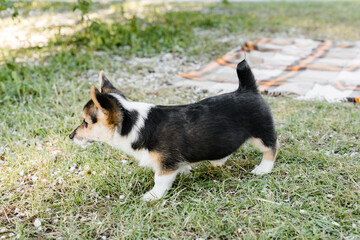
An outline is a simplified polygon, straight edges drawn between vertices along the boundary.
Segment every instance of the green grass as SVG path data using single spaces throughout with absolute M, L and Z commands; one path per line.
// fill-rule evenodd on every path
M 122 15 L 117 14 L 112 17 L 114 22 L 106 24 L 98 21 L 93 22 L 75 35 L 60 39 L 60 44 L 73 44 L 77 46 L 87 46 L 92 49 L 103 50 L 111 50 L 123 54 L 153 55 L 160 51 L 169 51 L 181 54 L 185 52 L 190 55 L 205 53 L 204 49 L 218 55 L 228 46 L 219 47 L 217 42 L 207 40 L 211 39 L 220 38 L 225 35 L 244 35 L 252 37 L 272 37 L 281 36 L 296 37 L 306 35 L 312 38 L 331 38 L 337 40 L 355 40 L 360 38 L 360 34 L 356 26 L 360 24 L 357 13 L 360 9 L 360 2 L 351 2 L 345 3 L 335 2 L 330 4 L 322 3 L 251 3 L 211 6 L 205 10 L 199 10 L 199 6 L 190 5 L 187 9 L 180 5 L 173 5 L 173 10 L 159 13 L 160 5 L 156 5 L 147 9 L 141 18 L 135 16 L 127 19 Z M 205 30 L 211 31 L 211 36 L 206 31 L 204 35 L 195 34 Z M 195 7 L 195 11 L 189 11 L 189 7 Z
M 172 189 L 163 200 L 150 203 L 141 202 L 140 197 L 153 186 L 153 172 L 131 163 L 133 159 L 101 143 L 82 150 L 66 137 L 81 120 L 81 109 L 90 97 L 90 86 L 98 81 L 88 71 L 104 69 L 111 75 L 120 69 L 122 74 L 140 75 L 149 70 L 146 66 L 139 65 L 133 68 L 127 64 L 136 56 L 154 56 L 166 52 L 187 58 L 186 64 L 193 62 L 205 63 L 237 46 L 240 41 L 236 38 L 220 45 L 217 40 L 222 36 L 238 36 L 247 39 L 276 36 L 321 38 L 353 40 L 359 38 L 357 10 L 360 2 L 330 3 L 282 3 L 218 5 L 172 4 L 167 12 L 158 11 L 166 7 L 159 5 L 145 7 L 144 16 L 126 18 L 125 15 L 111 17 L 112 22 L 84 23 L 84 29 L 68 37 L 58 36 L 46 47 L 11 50 L 4 50 L 0 73 L 0 236 L 24 239 L 98 239 L 104 236 L 114 239 L 235 239 L 358 239 L 360 235 L 360 181 L 359 106 L 347 103 L 304 102 L 282 97 L 276 98 L 266 97 L 273 111 L 281 146 L 274 172 L 265 176 L 255 176 L 249 173 L 261 159 L 261 154 L 249 145 L 245 145 L 233 155 L 224 167 L 213 168 L 206 162 L 193 169 L 191 177 L 181 176 L 177 178 Z M 210 94 L 187 89 L 170 87 L 144 88 L 139 81 L 137 86 L 124 82 L 118 87 L 133 100 L 155 103 L 184 104 L 204 97 Z M 44 9 L 46 4 L 25 5 L 25 10 Z M 38 54 L 38 65 L 29 60 L 18 63 L 18 58 L 31 58 Z M 60 5 L 61 11 L 70 10 L 72 5 Z M 113 61 L 113 55 L 120 55 L 125 61 Z M 37 218 L 42 224 L 40 229 L 33 225 Z M 193 8 L 203 10 L 196 13 Z

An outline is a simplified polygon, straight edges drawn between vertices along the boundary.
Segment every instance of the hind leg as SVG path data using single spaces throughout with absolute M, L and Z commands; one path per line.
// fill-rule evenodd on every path
M 263 157 L 261 163 L 254 168 L 251 173 L 258 174 L 256 175 L 261 175 L 269 173 L 272 171 L 276 157 L 277 151 L 279 147 L 278 141 L 275 146 L 276 147 L 269 147 L 265 146 L 262 140 L 258 138 L 251 138 L 249 141 L 250 143 L 261 151 L 263 152 Z

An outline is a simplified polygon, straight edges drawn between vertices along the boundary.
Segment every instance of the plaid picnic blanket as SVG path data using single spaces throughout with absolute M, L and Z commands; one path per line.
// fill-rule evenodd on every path
M 271 39 L 265 38 L 260 40 L 248 41 L 242 47 L 235 49 L 226 54 L 222 57 L 211 62 L 200 69 L 181 74 L 180 81 L 205 82 L 210 86 L 215 85 L 221 89 L 220 83 L 237 86 L 236 65 L 243 59 L 245 54 L 247 60 L 251 66 L 261 92 L 277 95 L 295 95 L 302 99 L 324 99 L 330 101 L 335 101 L 346 100 L 354 102 L 360 102 L 360 42 L 352 43 L 338 43 L 328 40 L 320 41 L 308 39 Z M 232 88 L 234 87 L 224 87 L 225 91 Z

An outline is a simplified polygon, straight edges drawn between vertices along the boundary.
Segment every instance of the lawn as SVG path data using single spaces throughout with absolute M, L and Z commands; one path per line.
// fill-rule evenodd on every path
M 81 121 L 81 110 L 90 97 L 90 86 L 98 83 L 98 71 L 103 70 L 130 99 L 158 104 L 182 104 L 196 101 L 212 94 L 192 88 L 171 87 L 171 80 L 180 73 L 206 63 L 239 45 L 244 40 L 266 37 L 299 37 L 354 41 L 360 38 L 359 25 L 360 1 L 324 3 L 319 2 L 285 3 L 191 4 L 161 4 L 147 5 L 107 3 L 93 5 L 90 14 L 107 9 L 113 9 L 105 16 L 97 16 L 71 26 L 62 26 L 40 29 L 45 32 L 55 32 L 47 45 L 22 48 L 1 48 L 0 60 L 0 238 L 19 239 L 259 239 L 360 239 L 360 140 L 360 106 L 348 103 L 329 103 L 318 101 L 301 101 L 283 97 L 265 97 L 272 109 L 281 146 L 273 173 L 263 176 L 255 176 L 249 172 L 261 161 L 261 153 L 247 144 L 243 145 L 223 167 L 214 168 L 205 162 L 194 168 L 189 176 L 178 176 L 167 196 L 156 202 L 143 202 L 139 198 L 153 186 L 153 173 L 134 164 L 133 158 L 102 144 L 95 144 L 84 150 L 69 140 L 68 135 Z M 0 19 L 0 33 L 9 24 L 22 24 L 28 18 L 41 15 L 71 13 L 74 5 L 70 3 L 45 3 L 36 2 L 19 4 L 20 16 L 14 20 L 4 17 Z M 70 35 L 58 34 L 63 27 L 75 30 Z

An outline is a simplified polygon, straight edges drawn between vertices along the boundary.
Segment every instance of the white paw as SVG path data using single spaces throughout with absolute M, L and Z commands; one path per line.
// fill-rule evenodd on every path
M 151 191 L 147 192 L 147 193 L 143 195 L 141 199 L 144 201 L 151 201 L 156 200 L 161 198 L 161 196 L 159 197 L 152 191 Z
M 191 168 L 192 170 L 191 166 L 185 166 L 178 172 L 181 174 L 185 175 L 186 176 L 190 174 L 191 174 Z
M 214 167 L 219 167 L 224 165 L 224 163 L 212 163 L 210 164 Z
M 261 168 L 260 166 L 257 166 L 250 172 L 257 175 L 261 175 L 266 174 L 271 172 L 271 168 L 270 170 L 268 169 Z
M 228 158 L 229 157 L 225 157 L 225 158 L 217 160 L 214 160 L 210 161 L 211 165 L 214 167 L 218 167 L 223 166 L 226 162 Z
M 261 175 L 269 173 L 272 171 L 274 163 L 273 161 L 264 160 L 259 164 L 261 165 L 255 166 L 255 168 L 250 172 L 257 175 Z

